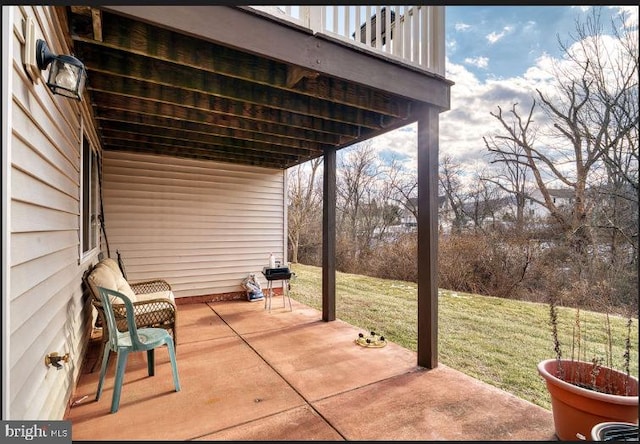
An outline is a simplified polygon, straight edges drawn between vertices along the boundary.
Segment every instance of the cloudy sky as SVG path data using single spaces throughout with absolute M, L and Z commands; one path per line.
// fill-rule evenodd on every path
M 440 158 L 448 154 L 470 171 L 486 162 L 486 150 L 482 137 L 496 127 L 496 119 L 489 114 L 499 105 L 504 109 L 518 101 L 523 107 L 531 103 L 532 92 L 543 82 L 547 82 L 551 59 L 561 57 L 562 53 L 558 43 L 558 35 L 564 43 L 570 40 L 570 34 L 575 34 L 575 19 L 583 20 L 589 13 L 588 7 L 566 6 L 446 6 L 446 77 L 454 82 L 451 91 L 451 109 L 440 115 Z M 394 157 L 407 162 L 407 166 L 415 165 L 416 147 L 415 126 L 411 125 L 373 139 L 373 145 L 384 154 L 384 158 Z M 629 19 L 638 24 L 638 7 L 625 6 L 603 8 L 602 22 L 607 25 L 611 18 L 623 11 L 630 15 Z

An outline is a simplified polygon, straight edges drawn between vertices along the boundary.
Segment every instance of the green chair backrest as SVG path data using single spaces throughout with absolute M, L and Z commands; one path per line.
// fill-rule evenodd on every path
M 116 351 L 119 346 L 121 346 L 119 339 L 123 334 L 128 334 L 131 338 L 131 351 L 147 350 L 139 340 L 137 327 L 135 321 L 135 316 L 132 302 L 126 295 L 114 290 L 101 287 L 98 287 L 101 301 L 103 305 L 109 333 L 109 345 L 112 351 Z M 128 331 L 123 333 L 117 329 L 115 315 L 110 296 L 116 297 L 122 300 L 126 310 L 126 316 Z

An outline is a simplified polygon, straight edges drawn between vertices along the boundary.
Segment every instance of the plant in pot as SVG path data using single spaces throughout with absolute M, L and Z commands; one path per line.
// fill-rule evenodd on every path
M 605 314 L 606 347 L 604 352 L 605 358 L 595 356 L 589 360 L 586 337 L 590 332 L 583 315 L 578 308 L 572 334 L 571 358 L 564 358 L 558 332 L 558 309 L 556 301 L 552 300 L 550 304 L 550 321 L 556 358 L 542 361 L 538 365 L 538 371 L 545 381 L 550 394 L 554 424 L 557 436 L 561 440 L 590 439 L 592 427 L 600 423 L 611 422 L 638 423 L 638 379 L 630 374 L 629 364 L 630 360 L 632 319 L 628 320 L 626 327 L 625 350 L 621 369 L 614 368 L 612 356 L 612 332 L 609 314 Z

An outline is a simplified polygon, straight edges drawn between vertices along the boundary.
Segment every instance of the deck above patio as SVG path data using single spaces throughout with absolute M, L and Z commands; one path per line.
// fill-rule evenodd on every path
M 147 376 L 144 354 L 131 356 L 126 372 L 119 412 L 110 414 L 115 358 L 111 361 L 101 401 L 94 401 L 99 372 L 88 373 L 96 356 L 90 354 L 73 398 L 75 402 L 64 419 L 72 421 L 72 440 L 477 440 L 556 440 L 551 412 L 440 364 L 434 371 L 417 367 L 415 353 L 392 343 L 382 348 L 364 348 L 353 343 L 362 330 L 340 321 L 322 322 L 320 312 L 294 301 L 293 310 L 282 306 L 278 297 L 269 313 L 261 302 L 233 301 L 179 305 L 179 339 L 177 354 L 182 390 L 174 393 L 167 351 L 159 350 L 156 357 L 156 374 L 151 381 Z
M 361 5 L 293 6 L 251 6 L 249 7 L 303 27 L 317 33 L 321 33 L 347 43 L 410 65 L 418 69 L 445 76 L 445 41 L 442 37 L 444 30 L 444 6 L 432 6 L 422 5 L 412 6 L 390 5 L 365 6 Z

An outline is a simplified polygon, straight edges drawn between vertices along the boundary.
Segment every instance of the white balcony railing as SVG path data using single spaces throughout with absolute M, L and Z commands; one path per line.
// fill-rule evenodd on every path
M 389 57 L 422 69 L 444 76 L 445 66 L 444 6 L 345 6 L 331 5 L 329 6 L 251 6 L 256 9 L 312 30 L 317 33 L 322 33 Z

